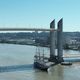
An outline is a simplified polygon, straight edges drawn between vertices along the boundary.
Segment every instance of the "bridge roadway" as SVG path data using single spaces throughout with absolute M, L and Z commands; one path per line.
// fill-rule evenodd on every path
M 57 31 L 57 30 L 52 28 L 48 29 L 40 28 L 0 28 L 0 31 Z
M 63 54 L 63 57 L 66 58 L 80 58 L 80 54 Z
M 70 62 L 75 61 L 73 62 L 77 61 L 78 62 L 79 61 L 80 63 L 80 54 L 63 54 L 63 57 L 65 61 L 67 60 L 68 61 L 72 61 Z M 49 56 L 45 54 L 44 58 L 44 60 L 48 60 L 49 58 Z M 41 58 L 43 59 L 43 55 L 40 55 L 40 57 Z M 39 57 L 39 56 L 36 56 L 38 57 Z

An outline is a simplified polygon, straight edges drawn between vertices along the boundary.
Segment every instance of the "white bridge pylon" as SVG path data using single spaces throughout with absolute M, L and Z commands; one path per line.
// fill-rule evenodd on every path
M 38 28 L 0 28 L 0 31 L 57 31 L 57 29 L 50 28 L 50 29 Z

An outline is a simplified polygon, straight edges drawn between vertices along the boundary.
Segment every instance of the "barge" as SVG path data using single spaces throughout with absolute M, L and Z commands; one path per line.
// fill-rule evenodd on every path
M 40 60 L 39 61 L 35 61 L 34 64 L 34 68 L 41 69 L 39 70 L 47 71 L 49 67 L 49 66 L 46 65 L 46 63 Z
M 37 55 L 35 55 L 34 58 L 34 68 L 39 69 L 45 71 L 47 71 L 49 67 L 51 67 L 53 64 L 53 62 L 49 62 L 49 60 L 46 56 L 45 58 L 43 54 L 43 56 Z

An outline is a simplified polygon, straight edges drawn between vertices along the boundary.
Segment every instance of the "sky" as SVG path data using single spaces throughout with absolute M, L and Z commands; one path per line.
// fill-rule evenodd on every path
M 30 28 L 49 28 L 50 26 L 50 22 L 54 19 L 55 19 L 56 29 L 57 27 L 57 23 L 62 17 L 63 19 L 63 31 L 73 32 L 76 31 L 80 32 L 80 0 L 0 0 L 0 28 L 21 28 L 19 27 L 23 28 L 21 27 Z

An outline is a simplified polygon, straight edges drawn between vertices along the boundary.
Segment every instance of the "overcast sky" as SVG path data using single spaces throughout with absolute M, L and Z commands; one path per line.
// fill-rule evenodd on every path
M 63 19 L 63 23 L 64 31 L 80 31 L 80 0 L 0 0 L 0 28 L 15 27 L 23 27 L 27 28 L 25 27 L 29 28 L 27 27 L 34 28 L 49 28 L 50 23 L 54 18 L 56 22 L 56 26 L 57 24 L 57 23 L 62 17 Z

